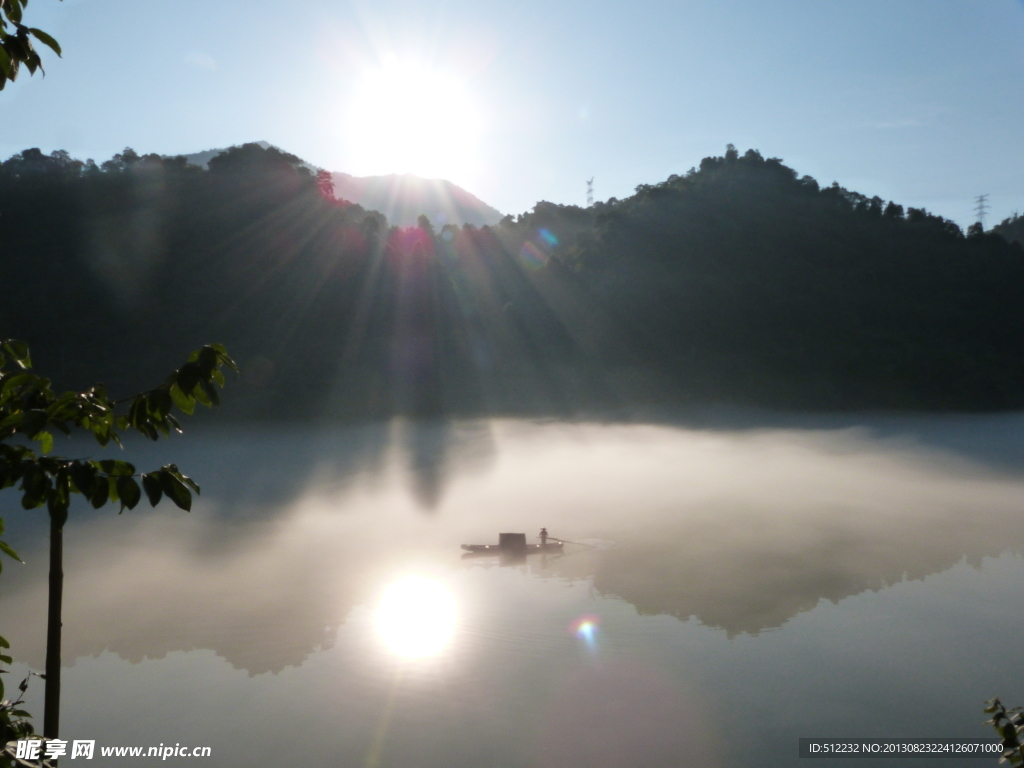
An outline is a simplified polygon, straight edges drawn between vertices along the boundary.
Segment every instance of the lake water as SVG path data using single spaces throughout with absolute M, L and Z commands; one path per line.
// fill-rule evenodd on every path
M 208 766 L 389 766 L 415 768 L 609 768 L 657 766 L 794 766 L 820 763 L 796 758 L 798 737 L 990 737 L 981 704 L 993 696 L 1024 705 L 1024 417 L 1017 415 L 936 418 L 790 419 L 718 414 L 658 426 L 516 421 L 403 423 L 320 429 L 209 429 L 126 453 L 143 469 L 173 460 L 203 485 L 203 495 L 190 515 L 167 505 L 118 514 L 74 507 L 66 532 L 62 738 L 96 740 L 98 746 L 209 745 Z M 19 663 L 8 679 L 43 664 L 46 593 L 45 513 L 21 511 L 9 490 L 0 502 L 11 542 L 29 562 L 3 568 L 0 625 Z M 524 564 L 462 557 L 462 543 L 495 543 L 499 532 L 525 532 L 532 542 L 541 527 L 572 543 L 562 555 L 531 555 Z M 29 702 L 41 725 L 42 683 L 34 681 Z M 97 756 L 92 765 L 150 763 Z

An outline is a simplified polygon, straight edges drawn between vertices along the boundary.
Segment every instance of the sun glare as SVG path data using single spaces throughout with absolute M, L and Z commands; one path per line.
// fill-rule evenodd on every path
M 456 619 L 455 601 L 450 591 L 439 582 L 421 577 L 409 577 L 391 584 L 385 589 L 377 610 L 376 621 L 379 633 L 386 646 L 395 653 L 403 657 L 414 658 L 435 655 L 447 645 L 454 631 Z
M 480 131 L 479 116 L 463 84 L 453 75 L 427 67 L 414 61 L 393 59 L 378 67 L 365 71 L 356 85 L 347 115 L 347 132 L 356 175 L 372 175 L 388 173 L 414 173 L 421 176 L 454 179 L 463 179 L 474 171 L 476 147 Z

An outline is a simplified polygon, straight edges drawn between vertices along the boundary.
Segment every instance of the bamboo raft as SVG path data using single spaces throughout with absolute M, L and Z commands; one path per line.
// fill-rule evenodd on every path
M 464 544 L 460 546 L 469 554 L 463 556 L 479 556 L 510 555 L 519 557 L 539 553 L 560 553 L 563 549 L 563 542 L 555 540 L 540 544 L 526 544 L 526 534 L 520 533 L 499 533 L 499 544 Z
M 560 542 L 550 542 L 544 545 L 538 544 L 527 544 L 521 548 L 507 548 L 500 545 L 470 544 L 465 544 L 461 545 L 462 549 L 472 553 L 478 553 L 499 554 L 503 552 L 524 552 L 527 554 L 534 554 L 544 552 L 561 552 L 564 545 Z

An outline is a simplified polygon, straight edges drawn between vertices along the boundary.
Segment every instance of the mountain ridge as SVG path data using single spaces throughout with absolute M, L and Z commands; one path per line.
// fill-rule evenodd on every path
M 660 183 L 640 185 L 632 196 L 583 208 L 539 201 L 532 211 L 489 227 L 387 227 L 383 215 L 327 196 L 328 178 L 297 166 L 298 158 L 250 143 L 212 160 L 210 170 L 127 151 L 99 165 L 30 148 L 0 164 L 0 223 L 4 276 L 0 283 L 0 336 L 26 340 L 41 368 L 72 389 L 101 380 L 116 392 L 144 391 L 188 350 L 213 340 L 225 344 L 244 371 L 224 409 L 228 417 L 370 420 L 402 416 L 445 417 L 512 416 L 612 418 L 713 402 L 787 410 L 1003 410 L 1024 408 L 1024 247 L 976 226 L 966 233 L 953 221 L 837 186 L 826 187 L 753 149 L 741 156 L 734 147 Z
M 446 179 L 426 178 L 410 173 L 361 176 L 336 171 L 330 172 L 336 197 L 383 214 L 391 224 L 404 227 L 416 225 L 419 215 L 425 215 L 438 227 L 447 224 L 481 226 L 498 224 L 503 214 L 462 187 Z M 230 148 L 216 148 L 183 155 L 189 164 L 207 168 L 209 161 Z M 315 173 L 322 169 L 265 141 L 253 142 L 265 149 L 274 148 L 295 159 L 296 167 L 304 167 Z
M 355 203 L 368 210 L 375 210 L 385 215 L 390 223 L 405 226 L 414 226 L 420 214 L 426 215 L 437 227 L 447 224 L 481 226 L 497 224 L 503 216 L 500 212 L 460 186 L 443 179 L 427 179 L 411 174 L 394 174 L 360 177 L 340 172 L 332 172 L 332 178 L 336 197 Z

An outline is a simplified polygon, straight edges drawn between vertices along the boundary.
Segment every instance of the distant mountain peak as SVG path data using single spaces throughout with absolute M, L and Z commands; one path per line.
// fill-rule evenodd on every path
M 440 227 L 446 224 L 469 224 L 474 226 L 495 225 L 502 217 L 501 213 L 466 190 L 450 181 L 442 179 L 426 179 L 410 173 L 360 177 L 335 171 L 332 176 L 336 196 L 360 205 L 365 209 L 378 211 L 384 214 L 390 223 L 401 226 L 413 226 L 421 214 L 427 216 L 435 226 Z

